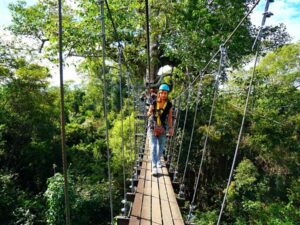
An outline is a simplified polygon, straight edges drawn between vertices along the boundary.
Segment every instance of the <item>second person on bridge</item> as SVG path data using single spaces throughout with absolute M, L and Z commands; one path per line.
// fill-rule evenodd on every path
M 168 128 L 169 136 L 173 136 L 174 131 L 172 125 L 172 104 L 168 98 L 168 95 L 170 91 L 170 87 L 166 84 L 162 84 L 159 88 L 159 93 L 158 91 L 157 100 L 153 101 L 149 108 L 148 113 L 149 118 L 150 116 L 150 131 L 149 133 L 152 163 L 152 174 L 155 175 L 157 174 L 157 168 L 161 168 L 161 164 L 160 159 L 163 154 L 164 149 L 166 140 L 166 131 Z

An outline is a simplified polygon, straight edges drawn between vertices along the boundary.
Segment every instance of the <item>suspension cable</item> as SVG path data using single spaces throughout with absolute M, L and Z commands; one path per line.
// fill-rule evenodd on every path
M 128 139 L 130 139 L 129 143 L 131 151 L 132 168 L 134 168 L 134 164 L 136 159 L 135 148 L 133 143 L 134 137 L 135 136 L 132 136 Z M 131 105 L 127 104 L 128 116 L 129 114 L 128 120 L 129 126 L 128 130 L 131 135 L 135 135 L 133 131 L 134 131 L 135 121 L 134 119 L 133 123 L 131 120 L 130 106 Z M 133 179 L 137 179 L 137 174 L 138 173 L 134 172 L 133 176 L 131 179 L 131 184 L 130 186 L 131 192 L 135 192 L 134 191 Z M 127 90 L 128 96 L 131 96 L 133 100 L 133 109 L 135 104 L 134 101 L 134 100 L 132 96 L 134 95 L 131 91 L 129 84 L 127 86 Z M 129 81 L 129 76 L 128 72 L 124 74 L 126 74 L 126 79 L 128 83 Z M 132 125 L 133 124 L 133 127 L 132 129 Z
M 174 137 L 174 132 L 172 137 L 168 137 L 167 140 L 167 144 L 165 148 L 166 149 L 165 151 L 165 155 L 167 158 L 167 163 L 171 162 L 169 160 L 172 140 L 173 135 Z M 178 102 L 175 100 L 173 105 L 172 106 L 173 111 L 176 115 L 177 111 L 177 106 Z M 176 122 L 176 118 L 173 117 L 173 112 L 172 114 L 172 118 L 173 118 L 172 122 L 172 126 L 174 129 Z
M 70 225 L 70 208 L 68 190 L 68 186 L 67 165 L 67 154 L 65 149 L 66 145 L 65 130 L 65 121 L 64 100 L 64 89 L 63 68 L 63 48 L 62 37 L 63 33 L 62 28 L 62 4 L 61 0 L 58 0 L 58 15 L 59 25 L 58 29 L 59 37 L 59 61 L 60 83 L 60 109 L 61 131 L 61 140 L 62 160 L 63 164 L 64 186 L 64 191 L 65 207 L 65 211 L 66 225 Z
M 188 151 L 187 157 L 186 159 L 184 171 L 183 176 L 181 180 L 181 184 L 182 184 L 184 183 L 187 169 L 188 161 L 189 161 L 189 157 L 191 149 L 191 147 L 193 139 L 194 132 L 196 121 L 198 111 L 198 107 L 201 100 L 202 88 L 204 74 L 200 77 L 200 81 L 198 89 L 197 97 L 197 101 L 195 109 L 194 118 L 192 128 L 190 140 Z M 182 185 L 181 185 L 181 187 L 185 187 Z
M 203 164 L 206 153 L 208 140 L 209 130 L 210 127 L 212 122 L 212 119 L 215 107 L 218 94 L 219 79 L 220 77 L 221 70 L 223 66 L 223 57 L 221 53 L 219 64 L 219 67 L 214 86 L 214 91 L 213 100 L 210 113 L 209 120 L 205 137 L 204 146 L 202 152 L 202 154 L 199 168 L 194 189 L 193 197 L 191 202 L 188 216 L 188 220 L 189 222 L 192 218 L 192 213 L 195 208 L 194 203 L 198 187 Z M 224 45 L 221 45 L 219 49 L 219 50 L 222 54 L 222 47 L 224 47 Z
M 180 115 L 181 99 L 181 95 L 178 101 L 178 105 L 176 109 L 175 119 L 173 127 L 174 127 L 174 131 L 176 132 L 178 127 Z M 168 154 L 168 162 L 169 162 L 171 166 L 172 164 L 172 155 L 174 151 L 173 152 L 174 144 L 174 135 L 175 137 L 174 133 L 173 136 L 171 138 Z M 171 161 L 170 159 L 171 156 Z
M 147 47 L 147 64 L 148 72 L 147 76 L 148 74 L 148 79 L 145 80 L 150 83 L 153 81 L 151 79 L 150 81 L 151 71 L 151 67 L 150 63 L 151 65 L 150 50 L 150 34 L 149 17 L 149 5 L 148 0 L 145 0 L 145 7 L 146 23 L 146 31 Z
M 101 15 L 100 20 L 101 18 L 102 34 L 102 73 L 104 85 L 103 91 L 104 96 L 103 101 L 104 109 L 104 113 L 106 128 L 106 135 L 107 155 L 108 177 L 109 177 L 109 192 L 110 200 L 111 220 L 111 225 L 113 225 L 114 224 L 113 219 L 113 212 L 112 193 L 112 182 L 111 171 L 110 160 L 111 156 L 109 146 L 108 122 L 107 113 L 107 105 L 106 101 L 107 97 L 107 89 L 106 70 L 105 60 L 106 58 L 106 48 L 105 25 L 104 2 L 103 0 L 99 0 L 100 5 L 101 7 L 100 12 L 101 10 Z
M 183 142 L 185 130 L 187 119 L 188 112 L 189 110 L 189 106 L 191 94 L 191 90 L 190 88 L 187 94 L 187 100 L 185 116 L 183 128 L 182 132 L 180 145 L 178 153 L 176 166 L 175 169 L 175 173 L 177 173 L 179 165 L 179 161 L 181 154 Z M 174 175 L 173 182 L 175 181 L 177 177 L 175 176 Z
M 127 212 L 127 201 L 126 192 L 127 194 L 126 187 L 126 176 L 125 161 L 124 142 L 124 124 L 123 105 L 122 86 L 122 75 L 123 77 L 122 68 L 122 55 L 123 57 L 122 47 L 117 30 L 116 26 L 114 22 L 110 8 L 107 0 L 105 0 L 106 8 L 107 6 L 108 15 L 111 21 L 113 27 L 115 38 L 117 39 L 118 45 L 118 55 L 119 75 L 119 89 L 120 105 L 121 125 L 121 145 L 122 157 L 123 177 L 123 189 L 124 193 L 122 202 L 123 206 L 122 210 L 123 216 L 125 216 Z
M 122 212 L 124 216 L 125 216 L 127 212 L 127 208 L 126 187 L 126 178 L 125 161 L 124 142 L 124 123 L 123 106 L 122 87 L 122 50 L 120 45 L 118 48 L 119 62 L 118 60 L 119 68 L 119 87 L 120 107 L 121 125 L 121 142 L 122 160 L 123 174 L 124 198 L 122 202 L 123 202 L 124 207 L 122 208 Z
M 254 66 L 250 82 L 247 95 L 246 101 L 244 109 L 242 121 L 239 133 L 235 151 L 231 169 L 225 193 L 222 204 L 218 219 L 217 225 L 219 225 L 224 208 L 228 192 L 228 190 L 232 177 L 236 160 L 241 138 L 244 125 L 244 123 L 247 111 L 248 103 L 250 95 L 252 89 L 252 85 L 254 77 L 256 65 L 258 60 L 258 50 L 256 53 Z
M 113 27 L 114 33 L 114 35 L 118 43 L 119 61 L 120 72 L 121 71 L 122 71 L 122 59 L 121 62 L 120 63 L 120 58 L 123 59 L 123 63 L 124 62 L 127 69 L 130 70 L 122 50 L 122 46 L 118 33 L 117 28 L 115 23 L 107 0 L 105 0 L 106 6 L 108 11 L 108 15 Z M 124 193 L 124 200 L 123 198 L 122 202 L 124 205 L 123 209 L 122 207 L 122 212 L 125 217 L 127 210 L 126 183 L 126 172 L 125 167 L 124 144 L 123 123 L 122 126 L 122 147 L 123 163 L 122 161 L 123 167 L 123 171 Z M 131 127 L 131 115 L 129 115 L 129 132 L 133 133 L 134 137 L 130 139 L 130 147 L 132 151 L 132 155 L 133 165 L 132 165 L 134 168 L 134 163 L 136 159 L 136 153 L 134 149 L 136 149 L 136 140 L 133 145 L 132 141 L 134 139 L 135 139 L 135 135 L 136 131 L 135 126 L 135 121 L 133 121 L 134 125 L 133 130 L 135 131 L 133 132 L 132 132 Z M 134 86 L 131 80 L 131 78 L 128 72 L 126 74 L 128 93 L 129 96 L 134 96 L 135 94 Z M 132 178 L 131 179 L 131 183 L 130 187 L 132 192 L 134 191 L 133 179 L 137 179 L 137 171 L 135 171 Z M 121 95 L 121 87 L 120 90 L 120 102 L 122 102 Z M 133 107 L 135 108 L 135 101 L 133 98 Z M 124 118 L 123 114 L 121 115 L 122 119 L 122 124 L 124 119 Z M 121 79 L 122 74 L 120 74 L 120 83 L 122 78 Z M 121 112 L 122 114 L 122 109 L 123 107 L 121 105 Z
M 118 43 L 118 47 L 122 46 L 121 41 L 119 37 L 118 30 L 117 32 L 117 27 L 115 23 L 113 18 L 112 13 L 109 6 L 108 0 L 105 0 L 106 8 L 107 6 L 108 16 L 112 24 L 115 38 Z M 127 69 L 130 70 L 130 67 L 129 67 L 124 54 L 123 55 L 123 51 L 121 52 L 123 61 Z M 134 90 L 134 86 L 130 76 L 129 75 L 128 73 L 128 84 L 130 84 L 133 88 Z
M 229 42 L 240 26 L 242 25 L 245 20 L 252 12 L 256 7 L 259 4 L 260 0 L 257 0 L 248 12 L 241 20 L 232 32 L 223 43 L 224 46 Z M 218 51 L 213 55 L 209 61 L 200 72 L 198 76 L 191 82 L 191 85 L 194 85 L 195 83 L 201 75 L 202 74 L 204 74 L 208 67 L 213 61 L 219 53 L 220 51 L 220 49 L 218 49 Z M 183 94 L 187 91 L 185 90 L 184 89 L 176 98 Z
M 172 151 L 171 155 L 170 168 L 173 169 L 174 169 L 173 166 L 173 161 L 175 157 L 175 147 L 177 147 L 177 145 L 175 145 L 175 143 L 176 137 L 174 141 L 174 136 L 173 134 L 171 145 L 172 143 L 171 150 Z M 174 131 L 176 132 L 176 136 L 179 132 L 178 131 L 179 124 L 180 122 L 181 110 L 181 103 L 178 107 L 178 110 L 176 116 L 176 125 Z M 182 95 L 181 97 L 180 95 L 179 100 L 181 102 Z
M 254 77 L 255 77 L 256 67 L 258 62 L 258 58 L 260 50 L 260 46 L 256 43 L 260 43 L 260 38 L 261 31 L 265 24 L 266 20 L 266 18 L 272 16 L 270 15 L 273 15 L 268 12 L 270 0 L 267 0 L 265 7 L 265 11 L 263 15 L 261 26 L 256 39 L 255 40 L 253 44 L 253 50 L 256 46 L 256 51 L 254 65 L 249 85 L 245 104 L 244 109 L 243 116 L 240 128 L 237 142 L 236 146 L 233 160 L 225 192 L 220 212 L 218 218 L 217 225 L 219 225 L 221 220 L 225 205 L 228 193 L 228 191 L 232 178 L 236 162 L 237 156 L 239 149 L 240 143 L 242 136 L 245 120 L 247 112 L 248 106 L 249 101 L 252 90 Z

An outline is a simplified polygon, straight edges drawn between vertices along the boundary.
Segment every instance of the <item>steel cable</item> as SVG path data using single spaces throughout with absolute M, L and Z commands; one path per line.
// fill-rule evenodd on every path
M 104 4 L 103 0 L 99 0 L 100 5 L 101 17 L 100 15 L 102 30 L 102 73 L 104 85 L 103 90 L 104 97 L 103 99 L 104 111 L 104 115 L 106 127 L 105 131 L 106 133 L 107 156 L 107 165 L 108 169 L 109 187 L 110 204 L 111 216 L 111 225 L 113 225 L 114 224 L 113 219 L 113 213 L 112 192 L 112 182 L 111 171 L 110 160 L 111 156 L 109 146 L 108 122 L 107 113 L 107 105 L 106 101 L 107 97 L 107 90 L 106 69 L 105 61 L 106 57 L 106 49 L 105 24 Z
M 62 1 L 58 0 L 58 12 L 59 28 L 58 26 L 59 41 L 58 46 L 59 44 L 59 62 L 60 84 L 60 109 L 61 131 L 61 140 L 62 160 L 63 164 L 64 186 L 64 191 L 65 207 L 65 211 L 66 225 L 70 225 L 70 206 L 69 201 L 68 186 L 67 165 L 67 154 L 65 149 L 66 145 L 65 130 L 65 121 L 64 100 L 64 89 L 63 68 L 63 45 L 62 38 L 63 34 L 62 25 Z

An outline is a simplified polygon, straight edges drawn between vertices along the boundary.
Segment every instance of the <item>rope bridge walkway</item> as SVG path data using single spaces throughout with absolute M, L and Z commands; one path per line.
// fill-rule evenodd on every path
M 134 159 L 133 163 L 134 169 L 130 186 L 131 192 L 127 192 L 124 139 L 123 122 L 124 118 L 123 111 L 120 111 L 121 123 L 121 144 L 123 175 L 124 193 L 122 216 L 117 218 L 118 225 L 144 225 L 148 224 L 175 225 L 183 225 L 184 223 L 168 171 L 167 167 L 158 168 L 158 173 L 155 177 L 151 172 L 152 165 L 150 156 L 149 141 L 146 134 L 147 128 L 146 106 L 138 101 L 138 94 L 142 92 L 133 83 L 129 73 L 130 68 L 126 62 L 122 49 L 124 47 L 119 37 L 107 0 L 99 0 L 101 16 L 99 17 L 101 22 L 102 54 L 103 104 L 104 118 L 106 130 L 107 162 L 109 186 L 110 212 L 111 220 L 110 224 L 114 224 L 112 193 L 111 156 L 109 145 L 108 120 L 107 116 L 108 110 L 106 101 L 108 94 L 107 87 L 109 83 L 106 75 L 106 53 L 105 20 L 104 5 L 106 5 L 108 13 L 108 17 L 111 21 L 118 46 L 120 108 L 124 109 L 122 92 L 123 74 L 122 65 L 126 66 L 127 71 L 125 77 L 128 90 L 128 97 L 132 99 L 134 112 L 140 112 L 133 121 L 134 129 L 133 127 L 134 139 L 130 143 Z M 185 110 L 185 116 L 183 122 L 183 128 L 181 134 L 179 131 L 179 150 L 174 145 L 174 138 L 170 138 L 168 148 L 166 151 L 169 165 L 174 167 L 174 176 L 172 181 L 179 184 L 180 189 L 178 195 L 179 198 L 184 199 L 185 195 L 185 180 L 189 163 L 194 131 L 199 106 L 202 96 L 202 85 L 204 76 L 209 75 L 207 72 L 209 65 L 216 61 L 216 57 L 220 54 L 219 64 L 219 68 L 213 72 L 214 76 L 213 95 L 208 124 L 208 128 L 212 125 L 214 112 L 219 90 L 219 83 L 226 79 L 225 69 L 228 67 L 226 46 L 241 25 L 251 13 L 261 0 L 256 0 L 248 12 L 240 21 L 236 27 L 204 67 L 189 85 L 173 100 L 176 111 L 174 126 L 176 131 L 179 126 L 180 120 L 180 112 Z M 240 128 L 236 146 L 221 208 L 218 218 L 217 225 L 221 224 L 221 219 L 226 202 L 229 187 L 235 167 L 239 147 L 243 132 L 244 123 L 248 108 L 250 94 L 252 93 L 253 81 L 259 56 L 261 35 L 266 19 L 272 15 L 268 10 L 270 4 L 274 0 L 266 0 L 265 10 L 260 28 L 252 47 L 252 51 L 256 51 L 253 69 L 249 84 Z M 65 148 L 64 94 L 63 73 L 62 8 L 61 0 L 59 0 L 59 54 L 60 76 L 61 108 L 61 132 L 64 179 L 65 203 L 65 210 L 66 224 L 70 225 L 70 211 L 68 191 L 67 166 L 67 158 Z M 185 135 L 186 125 L 190 103 L 190 99 L 193 94 L 197 96 L 191 132 L 189 139 L 189 145 L 185 162 L 184 172 L 181 178 L 178 182 L 179 162 L 183 156 L 183 139 Z M 208 129 L 207 129 L 204 140 L 201 159 L 197 176 L 195 181 L 193 197 L 190 203 L 190 209 L 186 219 L 186 224 L 191 224 L 194 217 L 193 212 L 197 206 L 196 197 L 209 139 Z M 148 0 L 145 0 L 146 4 L 147 34 L 147 58 L 148 74 L 150 74 L 150 56 Z M 186 95 L 185 107 L 181 107 L 181 101 Z M 127 200 L 132 201 L 131 210 L 127 208 L 128 204 Z M 197 83 L 197 93 L 193 93 Z M 129 108 L 124 111 L 130 111 Z
M 164 224 L 173 225 L 182 225 L 184 224 L 183 220 L 176 198 L 168 172 L 167 168 L 164 166 L 158 169 L 158 174 L 155 176 L 151 174 L 151 167 L 152 169 L 149 146 L 149 142 L 147 138 L 146 148 L 144 152 L 142 164 L 141 169 L 134 201 L 132 208 L 131 216 L 129 222 L 130 225 Z

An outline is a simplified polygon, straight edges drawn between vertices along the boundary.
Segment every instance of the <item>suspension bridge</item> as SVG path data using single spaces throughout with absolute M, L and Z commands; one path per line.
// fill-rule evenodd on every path
M 173 125 L 176 131 L 181 126 L 182 131 L 179 135 L 179 146 L 175 155 L 175 150 L 174 137 L 169 137 L 165 152 L 165 157 L 161 159 L 163 166 L 159 168 L 157 176 L 152 175 L 152 166 L 148 135 L 147 100 L 141 101 L 138 97 L 141 92 L 133 83 L 128 73 L 126 75 L 127 90 L 128 94 L 134 96 L 134 108 L 137 113 L 134 123 L 134 142 L 133 146 L 135 158 L 133 167 L 133 173 L 130 179 L 130 185 L 128 188 L 125 167 L 125 160 L 123 160 L 124 196 L 122 203 L 121 215 L 116 217 L 118 225 L 137 224 L 142 225 L 151 224 L 172 225 L 193 224 L 193 214 L 197 204 L 195 201 L 203 168 L 204 160 L 209 139 L 208 130 L 205 135 L 201 158 L 192 196 L 189 205 L 189 211 L 187 217 L 184 219 L 180 210 L 179 202 L 185 198 L 185 184 L 187 176 L 187 169 L 189 164 L 191 149 L 195 127 L 195 122 L 198 115 L 198 110 L 202 95 L 203 82 L 208 66 L 219 57 L 219 67 L 214 78 L 214 90 L 209 118 L 206 126 L 212 126 L 215 106 L 217 100 L 219 84 L 225 69 L 228 65 L 226 60 L 227 56 L 226 48 L 231 39 L 242 24 L 258 4 L 261 1 L 256 1 L 245 16 L 238 21 L 236 27 L 199 73 L 199 74 L 173 101 L 174 114 Z M 249 97 L 252 89 L 253 79 L 259 54 L 259 45 L 261 37 L 261 31 L 265 24 L 266 18 L 270 17 L 269 8 L 269 4 L 274 1 L 267 0 L 261 26 L 253 45 L 252 50 L 256 52 L 252 76 L 249 84 L 240 128 L 231 168 L 221 207 L 216 224 L 220 224 L 226 201 L 229 186 L 231 181 L 235 166 L 249 101 Z M 99 3 L 101 8 L 102 46 L 102 71 L 104 82 L 107 82 L 106 73 L 106 54 L 105 49 L 106 45 L 105 32 L 105 5 L 110 19 L 113 25 L 114 32 L 118 43 L 120 91 L 120 108 L 123 109 L 122 82 L 123 76 L 122 65 L 126 65 L 123 55 L 121 41 L 118 36 L 117 28 L 114 22 L 107 0 L 100 0 Z M 62 32 L 62 26 L 61 1 L 59 0 L 59 29 L 60 63 L 62 111 L 62 146 L 65 180 L 65 190 L 67 190 L 67 165 L 64 147 L 65 146 L 63 112 L 64 105 L 63 81 Z M 192 92 L 196 92 L 196 102 L 191 133 L 189 140 L 189 146 L 183 146 L 183 140 L 185 133 L 190 101 Z M 109 142 L 107 120 L 107 110 L 106 101 L 104 101 L 104 114 L 106 125 L 107 159 L 108 173 L 110 184 L 110 196 L 111 224 L 114 224 L 114 219 L 112 197 L 112 180 L 110 166 L 110 157 Z M 150 70 L 149 18 L 148 7 L 148 1 L 146 0 L 147 55 L 148 59 L 148 75 Z M 67 225 L 70 225 L 70 215 L 68 197 L 68 193 L 65 191 L 66 219 Z M 123 135 L 123 113 L 121 109 L 121 132 Z M 182 159 L 182 152 L 185 147 L 187 151 L 186 159 Z M 184 168 L 179 168 L 179 160 L 185 160 Z M 124 158 L 124 138 L 122 135 L 122 154 Z M 104 98 L 107 98 L 106 84 L 104 84 Z M 183 124 L 180 124 L 180 117 L 182 117 Z M 180 175 L 179 171 L 185 171 Z M 209 5 L 213 2 L 209 0 Z M 197 86 L 197 90 L 193 89 Z M 181 106 L 185 104 L 185 108 Z M 181 113 L 184 113 L 183 118 Z

